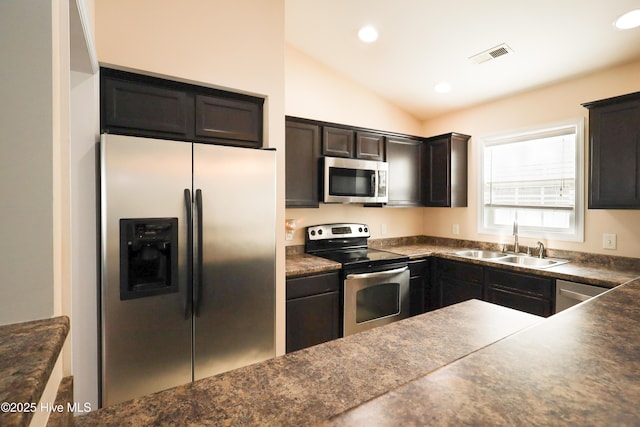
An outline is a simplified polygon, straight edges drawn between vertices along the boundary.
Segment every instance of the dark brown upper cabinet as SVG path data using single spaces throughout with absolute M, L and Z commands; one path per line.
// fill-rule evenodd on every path
M 228 141 L 235 145 L 242 145 L 258 147 L 261 145 L 262 119 L 261 106 L 253 102 L 231 99 L 226 99 L 212 96 L 196 95 L 195 100 L 195 130 L 196 140 L 204 142 L 213 141 Z
M 190 101 L 185 91 L 176 88 L 164 87 L 139 81 L 111 77 L 103 71 L 101 83 L 101 105 L 102 129 L 117 133 L 127 133 L 142 136 L 160 136 L 170 138 L 188 139 L 193 137 L 193 127 L 191 122 L 192 110 Z
M 389 165 L 388 190 L 388 206 L 400 206 L 405 207 L 418 206 L 422 206 L 422 158 L 421 154 L 422 144 L 421 140 L 399 137 L 387 137 L 386 143 L 387 161 Z
M 384 161 L 385 157 L 384 142 L 384 135 L 382 134 L 367 132 L 356 132 L 356 158 L 361 159 L 380 161 Z
M 423 192 L 423 205 L 431 207 L 467 207 L 467 167 L 468 141 L 470 136 L 457 133 L 450 133 L 425 139 L 423 143 L 423 174 L 422 184 Z
M 166 139 L 171 139 L 259 148 L 262 144 L 263 122 L 263 99 L 250 96 L 117 70 L 101 68 L 101 132 Z
M 640 92 L 583 104 L 589 111 L 589 176 L 588 203 L 590 209 L 640 209 Z
M 286 207 L 297 208 L 317 208 L 319 204 L 319 184 L 320 174 L 319 170 L 320 148 L 320 126 L 316 124 L 296 121 L 286 118 L 285 146 L 286 186 Z
M 345 157 L 349 158 L 354 157 L 354 138 L 355 132 L 350 129 L 325 126 L 323 128 L 323 134 L 322 153 L 324 156 L 339 157 Z

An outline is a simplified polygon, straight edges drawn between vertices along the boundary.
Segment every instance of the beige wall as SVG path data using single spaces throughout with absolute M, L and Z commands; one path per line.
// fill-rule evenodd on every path
M 424 234 L 447 237 L 455 237 L 451 234 L 452 224 L 460 224 L 460 237 L 473 240 L 500 242 L 499 236 L 479 235 L 477 229 L 478 170 L 477 166 L 479 138 L 486 135 L 568 119 L 585 117 L 585 178 L 588 179 L 588 110 L 582 107 L 582 103 L 638 91 L 640 90 L 640 60 L 633 63 L 616 67 L 509 97 L 427 121 L 424 125 L 422 133 L 427 136 L 452 131 L 471 134 L 469 161 L 469 207 L 456 209 L 424 209 Z M 586 210 L 585 216 L 585 241 L 581 243 L 549 241 L 547 246 L 554 248 L 640 258 L 640 210 Z M 602 233 L 617 233 L 617 250 L 602 249 Z M 521 244 L 534 244 L 536 239 L 521 239 Z
M 393 132 L 415 135 L 420 135 L 422 122 L 353 81 L 349 80 L 291 46 L 287 46 L 285 60 L 286 67 L 285 110 L 287 115 Z M 392 237 L 422 234 L 422 208 L 365 208 L 360 205 L 321 204 L 319 209 L 286 209 L 287 218 L 296 219 L 297 229 L 294 234 L 294 240 L 287 242 L 287 246 L 304 244 L 304 227 L 321 223 L 340 222 L 363 222 L 370 226 L 373 238 Z
M 284 353 L 284 157 L 284 0 L 265 0 L 257 2 L 252 0 L 135 0 L 95 0 L 96 28 L 96 48 L 101 65 L 110 65 L 125 69 L 266 97 L 265 110 L 265 144 L 278 150 L 277 194 L 278 200 L 277 221 L 283 226 L 278 229 L 276 312 L 276 344 L 278 353 Z

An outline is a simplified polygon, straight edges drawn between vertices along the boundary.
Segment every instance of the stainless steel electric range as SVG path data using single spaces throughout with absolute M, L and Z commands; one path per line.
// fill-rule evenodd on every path
M 369 228 L 366 224 L 350 223 L 337 223 L 311 226 L 306 228 L 305 252 L 342 263 L 342 280 L 343 332 L 344 336 L 349 335 L 409 317 L 409 278 L 408 257 L 391 252 L 368 247 Z

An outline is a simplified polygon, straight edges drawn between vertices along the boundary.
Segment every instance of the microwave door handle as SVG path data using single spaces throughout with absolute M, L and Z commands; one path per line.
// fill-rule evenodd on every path
M 372 185 L 373 191 L 373 196 L 377 198 L 378 196 L 378 187 L 377 183 L 378 179 L 378 171 L 376 170 L 371 176 Z

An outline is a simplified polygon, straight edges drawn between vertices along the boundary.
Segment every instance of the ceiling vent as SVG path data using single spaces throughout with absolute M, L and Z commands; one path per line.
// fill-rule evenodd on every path
M 503 43 L 503 44 L 497 46 L 477 54 L 468 58 L 475 64 L 480 64 L 488 61 L 508 54 L 513 53 L 513 51 L 508 45 Z

